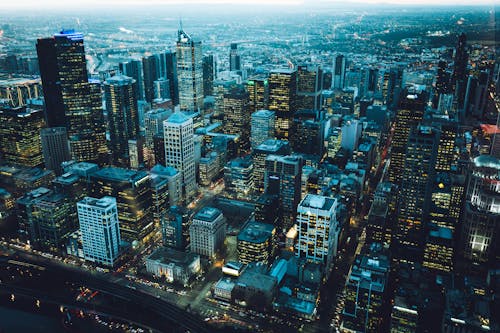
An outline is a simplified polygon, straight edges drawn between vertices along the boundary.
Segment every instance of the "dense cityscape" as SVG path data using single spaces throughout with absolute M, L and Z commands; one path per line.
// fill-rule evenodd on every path
M 322 1 L 289 5 L 169 4 L 159 2 L 109 7 L 19 8 L 0 5 L 0 332 L 428 332 L 467 333 L 500 332 L 500 74 L 498 13 L 495 6 L 418 6 L 355 4 Z

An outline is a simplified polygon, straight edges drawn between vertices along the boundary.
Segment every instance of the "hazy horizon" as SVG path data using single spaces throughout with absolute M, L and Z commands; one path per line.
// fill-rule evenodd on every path
M 197 7 L 193 9 L 199 9 L 209 6 L 219 6 L 224 7 L 228 10 L 239 9 L 246 7 L 258 10 L 255 6 L 263 6 L 267 8 L 273 7 L 295 9 L 309 9 L 335 7 L 340 7 L 345 8 L 371 5 L 403 7 L 423 6 L 428 7 L 466 7 L 493 6 L 500 4 L 498 1 L 491 1 L 480 0 L 473 3 L 466 0 L 443 0 L 438 3 L 432 0 L 347 0 L 343 1 L 339 0 L 299 0 L 142 0 L 76 0 L 62 3 L 56 0 L 37 1 L 35 0 L 19 0 L 12 2 L 4 2 L 0 3 L 0 9 L 5 10 L 29 10 L 60 11 L 76 9 L 80 9 L 91 10 L 95 8 L 103 9 L 124 10 L 131 8 L 135 9 L 139 8 L 152 7 L 174 8 Z

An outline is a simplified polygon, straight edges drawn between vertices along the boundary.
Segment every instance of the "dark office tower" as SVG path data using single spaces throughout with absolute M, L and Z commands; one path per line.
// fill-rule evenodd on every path
M 160 58 L 162 63 L 164 62 L 166 77 L 169 81 L 170 85 L 170 97 L 174 106 L 179 104 L 179 96 L 177 70 L 177 60 L 176 53 L 171 51 L 167 51 L 164 53 L 160 54 Z
M 452 89 L 454 90 L 458 105 L 460 109 L 464 107 L 464 103 L 467 81 L 467 73 L 468 57 L 466 36 L 463 32 L 458 38 L 457 46 L 455 51 L 454 64 L 454 69 L 451 81 Z
M 467 188 L 465 206 L 463 214 L 462 234 L 459 250 L 463 252 L 463 257 L 477 267 L 489 260 L 493 263 L 500 261 L 500 248 L 499 244 L 500 228 L 500 160 L 490 155 L 481 155 L 475 158 L 471 166 Z
M 447 172 L 441 172 L 436 175 L 435 179 L 430 185 L 431 195 L 429 205 L 429 213 L 428 217 L 427 234 L 424 251 L 423 266 L 435 272 L 449 272 L 453 266 L 454 249 L 456 244 L 461 209 L 463 205 L 465 179 L 465 175 L 461 175 Z M 439 147 L 438 149 L 438 160 L 439 158 Z
M 127 166 L 129 159 L 128 140 L 135 139 L 139 133 L 138 114 L 136 95 L 136 81 L 129 77 L 118 75 L 110 78 L 104 83 L 105 91 L 106 107 L 108 115 L 108 126 L 110 137 L 110 149 L 112 153 L 112 161 L 114 165 L 123 166 Z
M 92 111 L 87 124 L 82 125 L 81 130 L 82 133 L 88 133 L 94 140 L 92 145 L 88 146 L 82 146 L 82 150 L 78 155 L 87 160 L 101 165 L 109 163 L 109 159 L 106 138 L 106 132 L 107 126 L 104 119 L 103 108 L 103 93 L 101 81 L 95 80 L 90 80 L 90 102 Z
M 68 236 L 77 229 L 78 224 L 76 214 L 76 207 L 72 201 L 65 195 L 61 193 L 52 193 L 44 197 L 35 201 L 33 206 L 32 215 L 33 221 L 36 231 L 35 244 L 42 249 L 60 253 L 63 249 Z
M 411 91 L 405 90 L 402 94 L 399 104 L 394 124 L 394 132 L 392 141 L 390 167 L 389 170 L 389 180 L 399 186 L 400 185 L 404 169 L 405 153 L 408 140 L 408 135 L 411 129 L 417 126 L 418 123 L 422 120 L 427 100 L 427 95 L 423 92 L 418 94 Z
M 255 189 L 258 193 L 264 193 L 264 185 L 265 163 L 267 156 L 272 155 L 287 155 L 291 153 L 289 142 L 284 140 L 276 140 L 270 139 L 265 141 L 253 150 L 252 156 L 253 156 L 254 172 L 253 176 Z
M 241 70 L 241 58 L 238 52 L 236 43 L 231 43 L 230 50 L 229 59 L 230 71 L 237 71 Z
M 181 29 L 178 32 L 178 38 L 176 46 L 179 99 L 180 109 L 183 111 L 202 111 L 204 98 L 203 91 L 203 82 L 202 47 L 201 41 L 196 41 L 189 35 Z
M 160 78 L 154 81 L 154 99 L 157 100 L 163 101 L 167 99 L 170 99 L 170 84 L 169 80 L 164 77 L 160 77 Z
M 279 196 L 263 193 L 257 200 L 255 204 L 255 221 L 265 223 L 271 224 L 278 227 L 278 224 L 281 219 L 281 213 L 279 207 Z
M 369 254 L 357 255 L 345 285 L 344 290 L 346 297 L 342 314 L 341 330 L 345 332 L 381 332 L 383 327 L 384 313 L 383 308 L 388 288 L 390 265 L 390 261 L 387 255 L 382 252 L 381 245 L 374 243 Z
M 122 238 L 128 242 L 138 241 L 143 242 L 147 241 L 151 235 L 154 227 L 153 220 L 153 208 L 151 182 L 150 177 L 146 172 L 112 167 L 108 167 L 99 170 L 89 175 L 90 189 L 90 196 L 95 197 L 111 196 L 117 199 L 118 215 L 120 223 L 120 231 Z
M 297 77 L 297 109 L 317 110 L 320 108 L 322 87 L 322 78 L 323 72 L 320 67 L 306 66 L 298 66 Z
M 275 112 L 276 116 L 276 120 L 275 124 L 276 128 L 275 134 L 277 139 L 289 139 L 289 130 L 291 126 L 293 115 L 297 109 L 296 107 L 297 91 L 297 71 L 292 69 L 279 69 L 270 72 L 269 83 L 269 110 Z
M 136 94 L 136 100 L 144 100 L 144 92 L 143 71 L 142 62 L 139 60 L 129 60 L 129 61 L 121 63 L 119 65 L 120 72 L 124 75 L 132 78 L 136 80 L 138 88 Z
M 398 218 L 396 224 L 393 244 L 395 245 L 394 258 L 398 263 L 420 263 L 422 258 L 423 248 L 425 236 L 425 231 L 424 218 L 427 216 L 431 184 L 435 177 L 435 173 L 434 168 L 436 160 L 437 148 L 437 134 L 434 128 L 420 125 L 411 129 L 408 139 L 399 200 Z
M 435 168 L 437 172 L 450 172 L 456 166 L 457 154 L 455 151 L 455 142 L 457 138 L 457 134 L 459 129 L 457 121 L 447 120 L 436 120 L 431 124 L 438 129 L 439 137 L 436 164 Z
M 482 70 L 478 76 L 472 75 L 468 76 L 467 86 L 464 103 L 464 111 L 466 115 L 481 119 L 485 118 L 484 117 L 488 98 L 488 91 L 489 79 L 488 72 Z
M 389 86 L 387 96 L 387 105 L 389 109 L 394 110 L 396 109 L 399 103 L 399 97 L 401 97 L 402 86 L 403 68 L 399 67 L 394 67 L 390 69 L 389 80 Z
M 316 110 L 304 110 L 302 111 L 297 111 L 294 116 L 291 131 L 293 134 L 289 140 L 294 153 L 299 153 L 309 155 L 316 155 L 321 159 L 324 153 L 324 142 L 325 122 L 322 116 L 322 113 Z
M 301 199 L 301 180 L 303 161 L 301 156 L 287 156 L 269 155 L 265 161 L 265 192 L 269 194 L 279 196 L 280 204 L 283 220 L 280 226 L 283 231 L 287 231 L 294 225 L 297 212 L 297 207 Z
M 37 167 L 43 165 L 43 157 L 40 136 L 40 131 L 45 125 L 44 113 L 41 109 L 37 110 L 24 107 L 19 107 L 14 109 L 8 108 L 6 109 L 0 108 L 0 160 L 9 164 L 13 164 L 21 166 L 32 167 Z
M 438 63 L 437 75 L 436 78 L 436 83 L 435 94 L 433 100 L 433 108 L 437 108 L 440 95 L 449 93 L 450 77 L 449 73 L 447 71 L 447 62 L 442 60 Z
M 345 86 L 346 63 L 346 58 L 342 55 L 337 55 L 334 59 L 334 68 L 333 73 L 332 84 L 331 88 L 334 89 L 343 89 Z
M 163 133 L 161 133 L 153 136 L 153 148 L 155 163 L 158 164 L 165 165 L 166 162 L 165 157 L 165 142 Z
M 55 127 L 53 128 L 48 128 L 42 129 L 40 133 L 45 167 L 46 168 L 54 171 L 56 175 L 60 175 L 64 172 L 61 166 L 62 162 L 71 160 L 69 149 L 66 127 Z
M 369 68 L 365 70 L 364 90 L 362 91 L 364 95 L 368 94 L 368 93 L 377 91 L 378 71 L 378 69 L 374 68 Z
M 246 88 L 249 93 L 250 103 L 250 110 L 252 113 L 263 109 L 267 109 L 269 101 L 269 85 L 267 76 L 263 75 L 258 75 L 250 78 L 246 83 Z
M 61 32 L 50 38 L 45 38 L 37 40 L 37 50 L 45 101 L 47 126 L 52 127 L 66 126 L 72 158 L 78 161 L 99 161 L 99 152 L 100 146 L 96 145 L 102 135 L 102 126 L 89 126 L 89 124 L 95 124 L 95 120 L 99 117 L 96 113 L 102 113 L 102 109 L 96 110 L 93 103 L 92 90 L 91 85 L 88 80 L 83 40 L 83 35 L 70 30 Z
M 490 152 L 490 155 L 500 159 L 500 131 L 497 131 L 493 136 Z M 497 120 L 496 124 L 497 128 L 500 128 L 500 112 L 498 112 Z
M 144 82 L 144 93 L 145 99 L 149 104 L 153 101 L 155 97 L 154 90 L 154 82 L 159 78 L 158 71 L 159 66 L 158 65 L 158 58 L 154 55 L 150 55 L 152 56 L 147 56 L 142 59 L 143 74 Z
M 203 56 L 203 91 L 205 96 L 212 96 L 213 94 L 213 83 L 215 76 L 216 66 L 214 62 L 214 57 L 212 54 L 208 54 Z
M 240 135 L 240 150 L 243 155 L 250 150 L 250 124 L 251 114 L 249 110 L 249 95 L 243 86 L 238 86 L 228 91 L 230 92 L 224 94 L 224 132 L 227 134 Z

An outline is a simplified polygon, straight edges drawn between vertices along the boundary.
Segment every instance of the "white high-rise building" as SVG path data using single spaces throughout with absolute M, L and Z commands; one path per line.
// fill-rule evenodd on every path
M 179 89 L 179 102 L 181 110 L 186 111 L 193 111 L 195 112 L 203 110 L 203 102 L 204 98 L 203 89 L 203 58 L 201 41 L 195 41 L 185 32 L 181 28 L 178 32 L 178 37 L 176 49 L 177 59 L 178 91 Z
M 210 207 L 204 207 L 194 216 L 193 221 L 190 227 L 190 244 L 191 252 L 199 254 L 208 257 L 213 257 L 218 249 L 221 247 L 224 242 L 226 231 L 226 220 L 221 211 L 218 209 Z
M 275 114 L 273 111 L 265 110 L 259 110 L 251 114 L 251 135 L 250 139 L 251 143 L 251 148 L 254 149 L 260 145 L 260 144 L 269 139 L 274 139 L 275 121 Z
M 106 196 L 100 199 L 86 197 L 77 204 L 78 216 L 82 238 L 84 256 L 86 260 L 112 267 L 119 256 L 120 234 L 119 224 L 116 199 L 112 197 Z
M 183 181 L 183 197 L 186 199 L 193 198 L 197 188 L 196 179 L 194 143 L 193 124 L 193 119 L 185 115 L 181 112 L 177 111 L 168 118 L 164 123 L 165 157 L 166 166 L 171 166 L 181 172 Z
M 297 217 L 296 222 L 298 234 L 298 241 L 296 247 L 296 255 L 313 261 L 325 263 L 327 271 L 328 270 L 337 252 L 338 239 L 340 231 L 339 225 L 336 217 L 337 199 L 318 195 L 307 194 L 300 203 L 297 209 Z

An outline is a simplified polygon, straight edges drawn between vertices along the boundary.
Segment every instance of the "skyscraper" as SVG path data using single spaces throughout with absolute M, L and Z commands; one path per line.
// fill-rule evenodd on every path
M 250 103 L 250 111 L 253 112 L 263 109 L 267 109 L 269 101 L 269 84 L 267 76 L 263 75 L 257 75 L 253 76 L 246 81 L 246 88 L 249 93 Z
M 120 228 L 121 238 L 130 243 L 136 242 L 147 242 L 150 238 L 154 229 L 153 218 L 153 208 L 151 182 L 149 175 L 145 172 L 113 167 L 107 167 L 99 170 L 89 175 L 89 180 L 90 196 L 100 198 L 104 196 L 110 196 L 116 198 L 117 204 L 119 208 L 118 214 L 120 222 Z
M 332 88 L 335 89 L 343 89 L 345 85 L 346 62 L 344 55 L 340 54 L 341 55 L 337 55 L 334 59 L 334 70 L 332 82 Z
M 467 81 L 467 68 L 468 62 L 467 41 L 465 33 L 462 33 L 458 38 L 457 46 L 455 50 L 454 65 L 454 69 L 451 81 L 452 87 L 455 93 L 457 100 L 458 108 L 464 108 L 464 103 Z
M 112 158 L 113 164 L 120 166 L 127 166 L 129 161 L 129 157 L 128 140 L 136 139 L 139 132 L 138 109 L 136 97 L 136 81 L 129 77 L 118 75 L 107 79 L 104 85 L 105 89 L 106 108 L 108 115 L 108 125 L 110 136 L 110 146 L 112 154 Z
M 50 38 L 37 39 L 37 49 L 45 101 L 47 126 L 52 127 L 66 127 L 68 134 L 70 149 L 73 159 L 80 161 L 93 161 L 100 162 L 102 158 L 102 152 L 105 148 L 105 129 L 103 125 L 101 104 L 95 102 L 100 100 L 100 91 L 94 90 L 88 80 L 83 39 L 83 34 L 68 30 L 55 35 Z
M 462 252 L 465 259 L 476 265 L 479 265 L 488 261 L 497 262 L 500 258 L 499 244 L 500 228 L 500 160 L 490 155 L 480 155 L 473 160 L 469 176 L 469 181 L 467 187 L 465 207 L 463 215 L 463 220 L 461 238 L 459 249 Z
M 170 85 L 169 84 L 170 92 L 170 97 L 174 106 L 179 104 L 179 89 L 178 85 L 177 64 L 177 57 L 175 52 L 170 51 L 166 51 L 160 54 L 160 67 L 162 67 L 164 62 L 165 69 L 165 73 L 162 73 L 162 76 L 166 77 L 169 81 Z
M 181 29 L 178 32 L 177 49 L 177 68 L 179 91 L 179 102 L 181 110 L 186 111 L 203 111 L 203 101 L 204 97 L 203 90 L 203 76 L 202 53 L 202 46 L 201 41 L 196 41 L 189 35 Z
M 423 118 L 424 111 L 427 100 L 426 94 L 405 90 L 402 95 L 396 115 L 394 127 L 394 131 L 391 148 L 391 156 L 389 172 L 389 180 L 399 186 L 403 175 L 406 147 L 410 130 L 415 127 Z
M 311 194 L 307 194 L 297 207 L 297 224 L 298 240 L 296 246 L 296 255 L 315 262 L 319 262 L 324 264 L 327 271 L 336 255 L 339 232 L 338 222 L 336 217 L 337 199 Z
M 154 83 L 159 77 L 158 68 L 159 70 L 159 62 L 158 58 L 154 55 L 143 57 L 142 62 L 143 73 L 144 85 L 144 92 L 145 100 L 150 104 L 155 98 L 155 92 Z
M 296 112 L 293 118 L 293 121 L 291 129 L 294 134 L 289 140 L 294 152 L 308 155 L 315 155 L 322 159 L 324 152 L 324 142 L 325 122 L 322 113 L 316 110 L 302 110 Z
M 163 137 L 163 123 L 172 113 L 172 111 L 168 109 L 154 109 L 145 113 L 145 144 L 147 148 L 153 149 L 154 145 L 154 136 L 161 134 Z
M 264 193 L 264 185 L 265 163 L 266 157 L 269 155 L 287 155 L 291 153 L 289 142 L 284 140 L 276 140 L 270 139 L 265 141 L 256 147 L 252 152 L 254 168 L 253 169 L 253 178 L 256 191 L 260 193 Z
M 229 61 L 229 65 L 230 71 L 237 71 L 241 70 L 241 58 L 238 52 L 237 45 L 237 43 L 231 43 L 230 48 Z
M 32 212 L 33 222 L 36 232 L 35 244 L 39 246 L 43 249 L 60 252 L 69 234 L 77 229 L 76 208 L 73 202 L 65 194 L 59 193 L 52 193 L 37 200 L 34 203 Z
M 224 242 L 226 231 L 226 219 L 219 209 L 211 207 L 204 207 L 194 216 L 193 221 L 189 229 L 191 246 L 191 252 L 196 253 L 210 258 L 215 256 L 216 252 L 221 248 Z
M 121 74 L 133 78 L 137 83 L 136 100 L 144 100 L 144 88 L 143 73 L 142 60 L 130 60 L 119 64 L 119 67 Z
M 4 109 L 0 108 L 0 159 L 8 163 L 22 166 L 31 167 L 41 166 L 43 162 L 43 158 L 40 135 L 40 130 L 46 126 L 42 109 L 32 109 L 25 107 L 13 108 L 8 108 Z
M 431 196 L 430 197 L 429 212 L 427 220 L 427 233 L 424 252 L 423 266 L 435 272 L 448 272 L 453 268 L 454 250 L 456 246 L 459 233 L 460 213 L 463 206 L 465 175 L 460 175 L 452 173 L 441 172 L 436 175 L 435 179 L 430 185 Z
M 216 74 L 217 70 L 215 61 L 214 56 L 213 54 L 208 54 L 203 56 L 203 88 L 204 96 L 212 96 L 213 94 L 213 82 L 216 76 Z
M 277 139 L 289 139 L 289 132 L 294 114 L 297 109 L 296 105 L 297 93 L 297 71 L 292 69 L 279 69 L 270 72 L 269 83 L 269 110 L 275 112 L 276 116 L 276 129 L 275 134 Z
M 294 224 L 298 205 L 301 198 L 301 177 L 303 162 L 301 157 L 297 156 L 287 156 L 269 155 L 265 161 L 265 175 L 264 179 L 265 193 L 279 196 L 281 211 L 283 215 L 283 220 L 281 226 L 282 230 L 288 231 Z
M 115 263 L 120 253 L 120 242 L 121 242 L 117 209 L 117 203 L 114 197 L 105 196 L 100 199 L 86 197 L 77 204 L 79 224 L 82 237 L 83 252 L 86 260 L 112 267 Z
M 447 62 L 443 60 L 441 60 L 438 64 L 437 74 L 436 79 L 436 84 L 435 95 L 433 99 L 433 108 L 437 108 L 440 95 L 449 93 L 450 79 L 450 75 L 447 71 Z
M 348 332 L 374 332 L 381 331 L 384 316 L 383 307 L 388 286 L 388 278 L 390 267 L 390 262 L 387 256 L 381 253 L 380 244 L 371 244 L 370 253 L 357 256 L 347 279 L 344 291 L 346 295 L 345 303 L 342 314 L 342 321 L 341 328 Z
M 71 160 L 68 143 L 67 132 L 65 127 L 56 127 L 54 128 L 48 128 L 42 129 L 40 133 L 45 167 L 46 168 L 54 171 L 56 175 L 61 175 L 63 172 L 61 165 L 62 162 Z
M 170 166 L 175 168 L 182 174 L 183 182 L 183 198 L 186 200 L 193 197 L 197 189 L 196 180 L 194 153 L 193 119 L 186 116 L 179 111 L 171 115 L 164 123 L 165 156 L 166 166 Z
M 224 132 L 227 134 L 239 135 L 240 139 L 240 150 L 242 154 L 250 150 L 250 121 L 251 115 L 249 109 L 249 93 L 241 86 L 236 86 L 228 92 L 224 94 Z
M 302 65 L 298 66 L 297 75 L 297 109 L 315 110 L 319 110 L 321 101 L 321 93 L 323 88 L 322 84 L 323 82 L 323 71 L 320 66 Z
M 407 143 L 407 151 L 405 155 L 405 161 L 402 178 L 398 215 L 393 242 L 395 246 L 394 259 L 400 262 L 404 262 L 417 263 L 421 262 L 426 229 L 425 221 L 428 211 L 431 183 L 434 179 L 435 175 L 434 167 L 436 162 L 437 148 L 437 134 L 434 128 L 421 125 L 411 130 Z
M 251 114 L 251 131 L 250 136 L 251 148 L 254 149 L 256 148 L 265 141 L 269 139 L 274 139 L 275 125 L 275 113 L 271 111 L 267 110 L 259 110 Z

